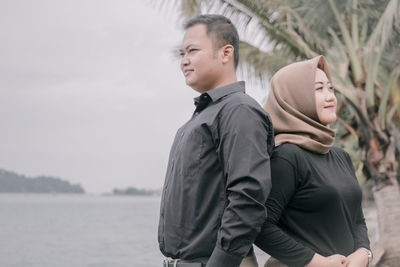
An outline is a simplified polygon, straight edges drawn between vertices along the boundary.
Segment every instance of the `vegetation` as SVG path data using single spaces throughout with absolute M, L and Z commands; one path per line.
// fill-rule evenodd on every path
M 41 176 L 33 178 L 29 178 L 12 172 L 0 169 L 0 193 L 76 193 L 78 194 L 85 193 L 84 189 L 79 185 L 70 184 L 69 182 L 57 178 L 45 176 Z
M 114 189 L 113 192 L 114 195 L 134 195 L 143 196 L 158 195 L 160 194 L 159 190 L 140 189 L 133 187 L 129 187 L 125 189 Z
M 373 186 L 372 190 L 378 211 L 379 227 L 379 238 L 375 251 L 384 251 L 383 263 L 394 267 L 400 260 L 400 201 L 398 182 L 400 141 L 400 0 L 352 0 L 348 1 L 340 0 L 222 0 L 177 0 L 173 1 L 158 1 L 162 10 L 178 7 L 183 19 L 205 12 L 223 14 L 231 18 L 238 27 L 243 40 L 241 44 L 241 68 L 254 78 L 262 80 L 271 76 L 280 68 L 292 62 L 313 57 L 320 54 L 325 55 L 330 65 L 334 84 L 337 89 L 339 101 L 338 143 L 350 151 L 358 164 L 357 169 Z

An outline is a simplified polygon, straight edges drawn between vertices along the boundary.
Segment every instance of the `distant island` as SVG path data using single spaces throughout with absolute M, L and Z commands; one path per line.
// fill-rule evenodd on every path
M 131 195 L 144 196 L 148 196 L 161 195 L 161 191 L 160 190 L 144 189 L 140 189 L 133 187 L 129 187 L 125 189 L 117 189 L 117 188 L 113 190 L 113 195 Z
M 0 193 L 65 193 L 84 194 L 85 192 L 83 188 L 78 184 L 71 184 L 67 181 L 55 177 L 45 176 L 40 176 L 31 178 L 13 172 L 0 169 Z

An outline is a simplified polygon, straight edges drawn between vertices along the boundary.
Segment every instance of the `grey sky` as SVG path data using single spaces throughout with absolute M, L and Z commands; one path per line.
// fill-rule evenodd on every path
M 45 174 L 62 178 L 81 185 L 91 193 L 109 192 L 114 188 L 132 186 L 151 188 L 162 187 L 169 149 L 176 130 L 189 118 L 193 110 L 193 98 L 198 94 L 185 85 L 183 77 L 179 69 L 179 61 L 173 57 L 171 51 L 180 42 L 183 33 L 177 21 L 177 15 L 157 10 L 150 1 L 128 0 L 57 0 L 7 0 L 0 3 L 0 167 L 30 176 Z M 263 95 L 258 88 L 248 92 L 260 101 Z

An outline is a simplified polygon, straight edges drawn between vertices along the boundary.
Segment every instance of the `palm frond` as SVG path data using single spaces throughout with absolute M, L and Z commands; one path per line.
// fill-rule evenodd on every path
M 392 37 L 391 33 L 395 25 L 400 25 L 400 0 L 390 0 L 385 9 L 373 31 L 368 39 L 367 46 L 372 49 L 373 48 L 378 48 L 383 50 L 388 41 Z
M 385 87 L 384 93 L 379 107 L 378 115 L 381 121 L 381 125 L 382 129 L 386 129 L 386 114 L 388 103 L 390 92 L 395 88 L 395 84 L 397 81 L 400 75 L 400 63 L 392 72 L 390 76 L 390 78 L 386 86 Z M 390 117 L 390 120 L 388 119 L 389 122 L 391 119 Z
M 355 48 L 352 39 L 342 18 L 333 0 L 328 0 L 328 2 L 335 17 L 337 23 L 340 29 L 345 44 L 348 51 L 351 64 L 354 74 L 354 78 L 357 83 L 361 82 L 362 76 L 362 72 L 361 65 L 357 56 Z
M 356 11 L 357 9 L 358 4 L 358 0 L 352 0 L 352 11 L 351 20 L 352 18 L 351 27 L 351 33 L 353 41 L 354 46 L 356 50 L 360 47 L 359 38 L 358 19 L 358 15 Z
M 399 110 L 400 108 L 400 102 L 397 102 L 397 103 L 393 105 L 388 113 L 387 119 L 389 120 L 387 121 L 392 121 L 393 119 L 394 113 L 395 115 L 396 110 Z
M 240 61 L 241 67 L 246 68 L 248 73 L 252 73 L 257 77 L 261 78 L 265 76 L 270 77 L 277 71 L 281 68 L 294 61 L 290 57 L 290 56 L 284 53 L 280 50 L 275 50 L 268 52 L 263 51 L 249 43 L 244 41 L 242 41 L 240 45 Z
M 329 33 L 332 37 L 333 41 L 335 44 L 338 50 L 336 53 L 339 52 L 339 56 L 336 56 L 336 61 L 347 62 L 348 62 L 348 57 L 346 53 L 346 50 L 344 46 L 337 35 L 331 27 L 328 27 L 328 31 Z M 331 54 L 335 53 L 335 50 L 332 50 L 327 53 Z
M 365 63 L 367 66 L 367 78 L 365 87 L 367 92 L 369 105 L 373 107 L 375 100 L 375 89 L 374 84 L 378 74 L 379 63 L 380 63 L 385 47 L 389 40 L 392 36 L 391 34 L 394 27 L 395 22 L 399 20 L 400 16 L 400 0 L 390 0 L 377 24 L 372 33 L 368 41 L 367 46 L 365 49 Z

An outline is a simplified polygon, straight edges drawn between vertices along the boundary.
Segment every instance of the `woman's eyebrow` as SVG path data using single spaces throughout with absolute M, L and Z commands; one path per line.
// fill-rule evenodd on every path
M 316 81 L 318 82 L 315 82 L 315 84 L 322 84 L 323 86 L 324 83 L 320 81 Z M 327 83 L 331 84 L 331 82 L 329 80 Z

